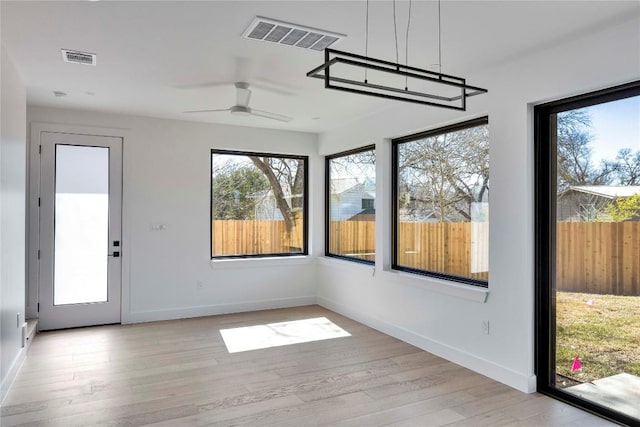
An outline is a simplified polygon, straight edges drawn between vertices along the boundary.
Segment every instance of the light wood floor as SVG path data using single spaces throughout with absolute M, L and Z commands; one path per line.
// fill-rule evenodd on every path
M 122 326 L 109 326 L 43 333 L 38 335 L 20 372 L 2 407 L 0 425 L 57 426 L 191 426 L 208 425 L 297 426 L 320 425 L 359 426 L 425 426 L 446 425 L 469 426 L 522 425 L 528 426 L 561 425 L 589 426 L 608 425 L 605 421 L 542 395 L 522 393 L 341 316 L 317 306 Z M 350 337 L 230 354 L 226 349 L 218 329 L 316 317 L 325 316 L 350 333 Z

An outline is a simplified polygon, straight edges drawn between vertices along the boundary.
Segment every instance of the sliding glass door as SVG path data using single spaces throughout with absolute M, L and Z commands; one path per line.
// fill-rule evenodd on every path
M 620 422 L 637 425 L 640 421 L 640 82 L 609 89 L 536 107 L 536 166 L 537 366 L 538 390 Z

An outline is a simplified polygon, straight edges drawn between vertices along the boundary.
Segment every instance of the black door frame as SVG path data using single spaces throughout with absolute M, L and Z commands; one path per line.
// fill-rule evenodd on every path
M 535 370 L 537 377 L 537 391 L 555 398 L 615 422 L 636 426 L 639 420 L 606 407 L 580 398 L 555 387 L 555 234 L 556 212 L 556 155 L 555 124 L 551 123 L 551 115 L 561 112 L 590 106 L 640 95 L 640 80 L 622 85 L 536 106 L 534 110 L 534 163 L 535 185 L 534 199 L 535 205 L 535 313 L 536 317 L 535 328 Z

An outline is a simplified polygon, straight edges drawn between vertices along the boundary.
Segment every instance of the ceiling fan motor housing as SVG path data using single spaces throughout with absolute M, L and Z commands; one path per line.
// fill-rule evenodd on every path
M 235 105 L 235 106 L 230 107 L 229 111 L 230 110 L 231 114 L 242 116 L 247 116 L 251 115 L 251 109 L 248 107 L 243 106 L 239 105 Z

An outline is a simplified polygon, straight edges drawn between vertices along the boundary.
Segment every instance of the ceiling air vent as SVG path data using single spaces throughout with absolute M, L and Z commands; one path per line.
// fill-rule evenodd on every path
M 243 38 L 261 41 L 288 46 L 321 51 L 335 43 L 346 37 L 346 35 L 284 22 L 268 18 L 258 16 L 245 31 L 242 36 Z
M 62 59 L 66 62 L 76 63 L 96 66 L 96 54 L 89 53 L 85 52 L 68 50 L 64 49 L 61 49 Z

